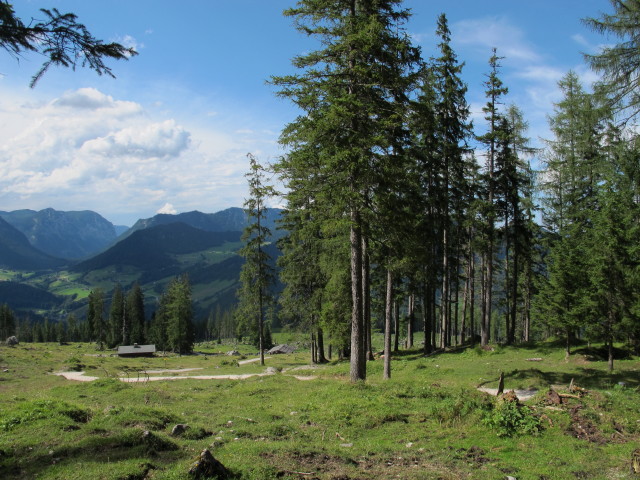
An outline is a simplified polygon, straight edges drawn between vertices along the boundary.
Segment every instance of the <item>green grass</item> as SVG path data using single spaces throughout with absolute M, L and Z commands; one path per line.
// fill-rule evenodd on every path
M 525 348 L 498 348 L 492 352 L 469 349 L 423 357 L 418 350 L 401 352 L 392 361 L 392 380 L 382 381 L 382 360 L 369 362 L 367 383 L 349 384 L 347 361 L 309 367 L 309 351 L 269 358 L 266 363 L 280 371 L 274 375 L 253 377 L 243 380 L 180 380 L 125 384 L 116 379 L 143 370 L 199 368 L 179 375 L 214 375 L 265 372 L 258 363 L 237 364 L 255 354 L 254 346 L 198 344 L 196 350 L 207 355 L 157 357 L 149 359 L 121 359 L 95 349 L 93 345 L 22 344 L 14 348 L 0 347 L 0 478 L 38 479 L 187 479 L 190 465 L 205 447 L 240 479 L 377 479 L 381 478 L 424 479 L 500 479 L 512 476 L 518 479 L 629 479 L 629 460 L 640 439 L 639 359 L 616 360 L 614 375 L 607 374 L 605 362 L 586 354 L 577 354 L 565 361 L 563 349 L 550 344 Z M 541 393 L 518 410 L 501 408 L 494 398 L 477 391 L 478 386 L 496 387 L 499 371 L 504 371 L 506 388 L 538 388 Z M 568 398 L 569 404 L 550 409 L 544 404 L 544 394 L 550 386 L 564 392 L 571 379 L 589 392 L 580 399 Z M 65 380 L 52 372 L 79 370 L 101 379 L 88 383 Z M 300 342 L 306 340 L 295 333 L 278 333 L 277 341 Z M 190 426 L 185 435 L 173 437 L 170 429 L 179 422 Z M 517 429 L 520 416 L 539 427 Z M 223 355 L 232 348 L 241 351 L 240 358 Z M 307 381 L 297 380 L 294 375 L 316 377 Z

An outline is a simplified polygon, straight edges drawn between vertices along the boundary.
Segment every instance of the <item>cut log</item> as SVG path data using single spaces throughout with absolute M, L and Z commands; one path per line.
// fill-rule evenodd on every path
M 504 388 L 504 373 L 502 372 L 500 372 L 499 382 L 498 387 L 497 396 L 499 396 L 503 394 Z

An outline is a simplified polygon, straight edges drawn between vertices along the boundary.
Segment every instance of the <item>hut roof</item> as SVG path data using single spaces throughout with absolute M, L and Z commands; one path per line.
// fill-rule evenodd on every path
M 121 356 L 149 355 L 153 355 L 156 351 L 155 345 L 141 345 L 135 344 L 128 346 L 119 346 L 117 354 Z
M 295 352 L 295 347 L 284 344 L 280 344 L 280 345 L 275 346 L 266 353 L 271 354 L 289 354 Z

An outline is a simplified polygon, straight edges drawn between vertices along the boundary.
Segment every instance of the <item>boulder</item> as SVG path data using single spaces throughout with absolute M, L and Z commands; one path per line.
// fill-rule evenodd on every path
M 173 436 L 179 436 L 185 433 L 189 426 L 185 424 L 176 424 L 173 428 L 171 432 L 172 437 Z
M 231 477 L 230 473 L 217 459 L 216 460 L 208 449 L 204 449 L 201 453 L 198 460 L 193 463 L 188 473 L 197 479 L 210 478 L 220 480 L 224 480 Z
M 18 338 L 15 336 L 11 336 L 6 339 L 6 344 L 9 346 L 14 346 L 18 344 L 19 344 Z

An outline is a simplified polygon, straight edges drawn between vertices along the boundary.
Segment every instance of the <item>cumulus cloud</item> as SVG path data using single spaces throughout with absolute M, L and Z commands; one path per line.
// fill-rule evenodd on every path
M 89 209 L 97 211 L 113 221 L 130 224 L 138 218 L 154 215 L 159 204 L 163 212 L 198 210 L 212 212 L 231 206 L 241 206 L 246 193 L 247 152 L 255 153 L 265 162 L 262 147 L 272 144 L 273 138 L 260 137 L 261 133 L 236 135 L 237 126 L 229 126 L 228 131 L 219 126 L 196 121 L 191 125 L 180 124 L 175 118 L 156 117 L 138 103 L 113 98 L 95 89 L 84 88 L 69 92 L 54 100 L 26 102 L 17 98 L 12 102 L 10 97 L 0 105 L 0 203 L 4 210 L 54 208 L 65 210 Z
M 161 208 L 156 211 L 157 214 L 169 214 L 174 215 L 178 213 L 174 206 L 170 203 L 165 203 Z
M 143 159 L 160 159 L 165 160 L 177 157 L 189 148 L 190 135 L 183 127 L 176 125 L 174 120 L 166 120 L 165 122 L 127 127 L 110 133 L 105 136 L 89 140 L 82 145 L 81 150 L 107 157 L 118 156 L 128 156 Z
M 63 107 L 67 107 L 71 109 L 82 109 L 91 110 L 108 109 L 114 114 L 122 115 L 137 114 L 142 111 L 142 107 L 134 102 L 122 101 L 116 101 L 111 97 L 93 88 L 82 88 L 77 90 L 65 93 L 62 97 L 51 102 L 52 108 Z

